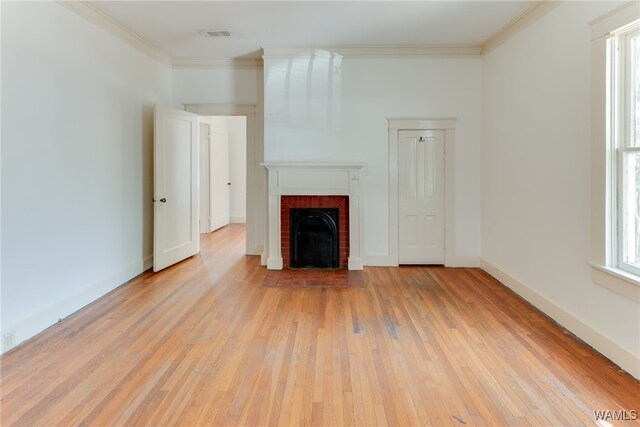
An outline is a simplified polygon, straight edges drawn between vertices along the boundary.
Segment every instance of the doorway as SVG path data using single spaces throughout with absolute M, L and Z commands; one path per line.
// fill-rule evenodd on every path
M 444 233 L 445 229 L 444 212 L 444 130 L 426 130 L 418 131 L 400 130 L 398 138 L 398 173 L 399 184 L 398 188 L 399 234 L 399 264 L 444 264 Z
M 199 116 L 200 132 L 200 234 L 212 232 L 231 223 L 246 223 L 247 175 L 247 147 L 246 116 Z
M 443 264 L 448 267 L 454 267 L 464 263 L 455 256 L 455 222 L 454 207 L 455 193 L 455 137 L 456 119 L 388 119 L 389 163 L 389 244 L 388 265 L 434 263 Z M 408 233 L 409 225 L 401 225 L 401 217 L 400 179 L 408 179 L 402 185 L 411 189 L 420 175 L 414 175 L 414 183 L 410 182 L 410 174 L 402 176 L 400 169 L 405 167 L 402 163 L 401 156 L 405 156 L 405 163 L 411 152 L 411 143 L 402 147 L 401 138 L 414 138 L 417 144 L 421 136 L 424 144 L 419 148 L 425 157 L 429 148 L 428 140 L 432 137 L 434 154 L 440 152 L 433 159 L 443 156 L 442 166 L 444 170 L 432 169 L 434 174 L 444 181 L 442 187 L 442 203 L 436 202 L 437 209 L 433 215 L 427 210 L 435 206 L 421 206 L 423 216 L 433 216 L 433 220 L 441 216 L 443 226 L 437 225 L 444 235 L 443 239 L 436 233 L 431 235 L 437 238 L 433 241 L 438 243 L 438 249 L 432 252 L 433 260 L 426 260 L 424 248 L 431 245 L 425 239 L 420 255 L 421 259 L 408 260 L 405 254 L 401 257 L 400 244 L 407 246 L 410 241 L 405 239 L 403 244 L 400 237 L 401 232 Z M 442 152 L 439 148 L 438 138 L 442 138 Z M 409 204 L 406 204 L 402 213 L 408 213 Z M 425 234 L 427 224 L 423 225 L 421 233 Z M 418 230 L 418 218 L 415 218 L 415 229 Z M 434 227 L 439 220 L 427 225 Z M 427 183 L 422 176 L 423 185 Z M 412 221 L 406 217 L 403 221 Z M 414 246 L 419 246 L 417 240 Z M 439 244 L 443 241 L 443 247 Z M 425 191 L 430 191 L 425 187 Z M 417 149 L 418 145 L 413 146 Z
M 246 135 L 246 192 L 245 205 L 246 227 L 245 250 L 247 255 L 262 255 L 263 262 L 266 262 L 266 256 L 264 252 L 266 209 L 266 171 L 261 165 L 263 161 L 263 139 L 256 105 L 234 104 L 184 104 L 184 110 L 201 116 L 223 116 L 244 117 L 246 121 L 245 131 Z

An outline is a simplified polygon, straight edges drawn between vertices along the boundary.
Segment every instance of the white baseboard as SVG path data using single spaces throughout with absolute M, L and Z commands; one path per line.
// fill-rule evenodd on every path
M 145 257 L 143 261 L 143 271 L 146 271 L 152 268 L 153 266 L 153 255 L 148 255 L 150 256 Z
M 364 265 L 369 266 L 398 266 L 397 259 L 393 259 L 390 255 L 364 255 Z
M 246 216 L 230 216 L 230 223 L 246 223 Z
M 348 260 L 348 270 L 363 270 L 364 264 L 362 258 L 355 258 L 349 257 Z
M 281 257 L 269 257 L 267 261 L 267 269 L 272 270 L 282 270 L 283 268 L 283 258 Z
M 514 277 L 503 271 L 487 260 L 481 258 L 481 268 L 502 283 L 540 310 L 605 356 L 637 379 L 640 379 L 640 357 L 622 347 L 560 307 L 550 300 Z
M 54 303 L 45 309 L 38 312 L 12 325 L 3 325 L 2 335 L 10 333 L 15 334 L 15 343 L 17 345 L 31 338 L 70 315 L 145 271 L 152 265 L 153 256 L 148 256 L 141 260 L 131 264 L 110 277 L 86 287 L 76 294 L 65 299 Z M 10 349 L 3 348 L 1 352 L 5 352 Z
M 246 255 L 261 255 L 263 252 L 263 246 L 261 245 L 253 245 L 251 248 L 249 247 L 246 248 Z
M 365 255 L 364 260 L 364 265 L 371 266 L 399 266 L 398 261 L 394 257 L 387 255 Z M 446 267 L 480 267 L 480 257 L 458 257 L 453 258 L 453 261 Z
M 466 257 L 456 256 L 453 261 L 453 265 L 450 267 L 469 268 L 474 268 L 481 267 L 481 262 L 479 257 L 471 257 L 473 256 Z

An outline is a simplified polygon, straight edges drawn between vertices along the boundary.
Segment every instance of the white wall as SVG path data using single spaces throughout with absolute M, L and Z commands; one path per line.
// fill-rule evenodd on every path
M 262 69 L 205 68 L 175 68 L 173 72 L 173 100 L 175 105 L 186 104 L 250 104 L 255 105 L 260 103 L 262 87 Z
M 314 58 L 312 72 L 308 72 L 310 58 L 285 59 L 267 56 L 265 63 L 265 161 L 350 161 L 367 163 L 361 174 L 360 187 L 364 205 L 364 244 L 365 264 L 388 263 L 389 248 L 388 187 L 388 118 L 456 118 L 455 222 L 456 256 L 476 258 L 480 257 L 480 160 L 481 112 L 481 58 L 456 58 L 370 59 L 343 58 L 339 63 L 336 59 Z
M 2 333 L 15 332 L 18 343 L 35 334 L 141 272 L 152 251 L 152 157 L 153 103 L 171 103 L 171 71 L 123 42 L 56 3 L 3 2 L 2 7 L 2 303 Z
M 635 358 L 637 368 L 640 355 L 640 305 L 592 282 L 588 264 L 590 251 L 589 230 L 590 192 L 590 48 L 591 32 L 588 23 L 616 7 L 619 3 L 585 2 L 563 2 L 549 13 L 483 57 L 482 256 L 491 273 L 504 274 L 505 283 L 521 284 L 521 290 L 542 309 L 568 327 L 579 336 L 618 363 Z

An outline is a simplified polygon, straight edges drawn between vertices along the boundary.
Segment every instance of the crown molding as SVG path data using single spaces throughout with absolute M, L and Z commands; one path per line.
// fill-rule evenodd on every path
M 173 59 L 172 64 L 173 68 L 202 68 L 206 69 L 211 68 L 222 68 L 245 69 L 261 69 L 263 66 L 263 62 L 262 58 L 246 59 L 223 58 L 221 59 Z
M 279 49 L 263 48 L 263 58 L 278 58 L 307 57 L 331 54 L 349 58 L 395 58 L 440 57 L 457 58 L 478 57 L 490 51 L 526 27 L 540 18 L 561 3 L 561 1 L 549 0 L 542 0 L 528 10 L 479 46 L 456 47 L 438 46 L 409 47 L 405 46 L 395 47 L 337 47 L 315 48 Z M 264 66 L 262 59 L 238 59 L 230 58 L 208 59 L 174 59 L 138 35 L 124 27 L 83 0 L 73 1 L 55 0 L 61 5 L 103 29 L 159 62 L 177 69 L 184 68 L 201 68 L 260 69 Z M 635 2 L 631 2 L 622 8 L 628 7 Z
M 630 23 L 638 20 L 640 16 L 640 4 L 635 1 L 631 1 L 614 10 L 609 13 L 594 20 L 589 23 L 592 29 L 592 40 L 599 38 L 628 25 Z
M 388 129 L 396 131 L 409 129 L 418 130 L 424 129 L 429 130 L 441 129 L 452 130 L 456 130 L 456 119 L 454 118 L 427 119 L 411 118 L 388 118 Z
M 488 39 L 482 44 L 481 55 L 489 52 L 525 28 L 545 15 L 550 11 L 559 5 L 563 1 L 557 1 L 543 0 L 534 5 L 517 18 Z
M 423 57 L 472 57 L 481 55 L 481 47 L 325 47 L 323 48 L 304 48 L 282 49 L 263 48 L 263 58 L 280 58 L 303 57 L 326 55 L 338 55 L 349 58 L 400 58 Z
M 74 12 L 85 19 L 115 36 L 154 59 L 166 65 L 172 65 L 172 58 L 136 34 L 127 29 L 113 20 L 84 1 L 65 1 L 57 0 L 57 3 Z

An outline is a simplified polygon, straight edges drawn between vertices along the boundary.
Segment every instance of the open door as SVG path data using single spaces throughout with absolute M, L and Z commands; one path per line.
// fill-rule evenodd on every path
M 210 182 L 211 194 L 210 201 L 211 205 L 210 209 L 211 215 L 211 231 L 218 229 L 229 224 L 230 220 L 230 194 L 229 167 L 229 149 L 228 132 L 224 129 L 218 129 L 214 127 L 212 131 L 212 136 L 210 154 Z
M 176 109 L 155 105 L 154 140 L 154 247 L 153 270 L 159 271 L 199 252 L 199 219 L 198 162 L 198 126 L 197 115 Z

